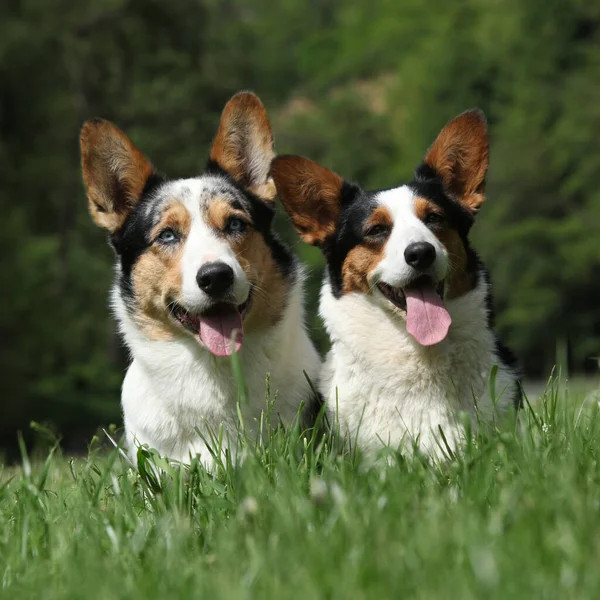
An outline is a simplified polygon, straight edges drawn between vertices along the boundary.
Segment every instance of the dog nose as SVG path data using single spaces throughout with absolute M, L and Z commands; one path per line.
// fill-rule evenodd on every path
M 222 262 L 211 262 L 203 265 L 199 270 L 196 278 L 198 286 L 207 294 L 211 296 L 216 297 L 223 295 L 233 285 L 234 279 L 234 273 L 232 268 L 228 265 Z
M 436 251 L 434 246 L 427 242 L 415 242 L 407 246 L 405 250 L 404 255 L 407 264 L 418 270 L 424 270 L 432 265 L 436 257 Z

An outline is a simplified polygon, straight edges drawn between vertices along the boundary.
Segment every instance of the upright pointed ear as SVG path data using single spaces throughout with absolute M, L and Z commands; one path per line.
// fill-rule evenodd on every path
M 217 163 L 219 167 L 231 175 L 236 182 L 266 202 L 274 201 L 276 194 L 275 185 L 269 175 L 270 164 L 275 155 L 271 128 L 265 108 L 257 96 L 250 92 L 240 92 L 232 97 L 224 108 L 218 130 L 211 149 L 210 158 Z
M 487 173 L 489 149 L 486 118 L 482 111 L 474 109 L 463 113 L 451 121 L 444 127 L 427 153 L 424 162 L 433 169 L 441 179 L 447 192 L 473 214 L 477 212 L 484 201 L 485 178 Z
M 81 130 L 80 142 L 83 179 L 87 192 L 90 213 L 96 224 L 112 232 L 120 228 L 131 211 L 138 203 L 148 179 L 153 173 L 152 165 L 119 128 L 106 120 L 95 119 L 86 122 Z
M 326 239 L 335 232 L 341 209 L 341 197 L 344 180 L 338 175 L 324 167 L 308 159 L 299 156 L 283 155 L 274 159 L 271 168 L 271 173 L 283 206 L 290 215 L 296 229 L 304 241 L 313 245 L 322 246 Z

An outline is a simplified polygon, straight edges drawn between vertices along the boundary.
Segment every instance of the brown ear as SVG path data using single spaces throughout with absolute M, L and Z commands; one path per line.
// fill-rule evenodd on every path
M 232 97 L 224 108 L 218 130 L 209 157 L 233 177 L 238 183 L 265 201 L 272 202 L 276 195 L 275 185 L 269 175 L 270 164 L 275 155 L 274 153 L 272 132 L 265 108 L 257 96 L 250 92 L 240 92 Z
M 271 168 L 271 174 L 274 180 L 279 196 L 284 207 L 289 214 L 296 229 L 304 241 L 310 244 L 319 246 L 323 244 L 327 238 L 335 232 L 340 213 L 341 197 L 341 192 L 344 181 L 341 177 L 324 167 L 308 159 L 297 156 L 284 155 L 274 159 Z
M 446 191 L 471 212 L 475 213 L 485 200 L 484 193 L 489 151 L 487 125 L 484 113 L 476 108 L 463 113 L 451 121 L 444 127 L 427 153 L 424 162 L 436 171 L 442 181 Z
M 127 216 L 139 201 L 146 183 L 154 171 L 151 164 L 119 128 L 106 120 L 94 119 L 85 123 L 82 129 L 80 139 L 82 171 L 84 183 L 87 190 L 90 213 L 96 224 L 113 232 L 121 227 Z

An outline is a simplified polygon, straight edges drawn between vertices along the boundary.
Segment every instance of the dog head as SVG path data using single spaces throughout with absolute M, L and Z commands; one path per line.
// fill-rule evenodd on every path
M 405 319 L 408 332 L 422 345 L 436 344 L 446 337 L 451 321 L 444 302 L 464 295 L 474 287 L 477 262 L 467 237 L 475 215 L 484 200 L 484 190 L 488 161 L 488 138 L 485 117 L 480 111 L 472 110 L 460 115 L 446 125 L 429 150 L 410 183 L 389 190 L 365 191 L 329 170 L 305 158 L 294 156 L 277 156 L 272 165 L 271 172 L 282 202 L 302 239 L 321 248 L 325 254 L 333 294 L 337 297 L 351 293 L 367 294 L 378 304 Z
M 151 339 L 171 339 L 184 335 L 192 335 L 216 356 L 229 355 L 233 348 L 240 349 L 244 330 L 266 326 L 277 319 L 286 301 L 285 280 L 291 272 L 293 258 L 272 233 L 271 225 L 274 214 L 275 186 L 268 173 L 274 154 L 272 133 L 264 107 L 255 95 L 244 91 L 234 96 L 225 107 L 205 171 L 197 178 L 169 180 L 158 175 L 151 164 L 119 128 L 105 120 L 91 120 L 84 125 L 81 135 L 82 170 L 92 217 L 98 225 L 108 230 L 119 261 L 119 292 L 136 324 Z

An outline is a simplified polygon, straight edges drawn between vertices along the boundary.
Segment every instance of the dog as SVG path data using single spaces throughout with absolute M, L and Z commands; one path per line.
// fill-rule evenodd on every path
M 471 109 L 448 123 L 432 145 L 410 183 L 389 189 L 366 191 L 305 157 L 283 155 L 274 159 L 271 172 L 281 200 L 301 238 L 308 243 L 320 247 L 326 259 L 326 273 L 320 296 L 320 312 L 332 343 L 318 384 L 330 418 L 346 442 L 371 455 L 384 444 L 409 454 L 415 449 L 435 459 L 452 456 L 464 439 L 465 412 L 474 427 L 511 412 L 520 402 L 520 370 L 514 355 L 496 338 L 488 272 L 469 242 L 468 233 L 483 202 L 488 160 L 488 132 L 484 113 Z
M 146 444 L 168 458 L 187 463 L 195 456 L 206 466 L 215 465 L 215 452 L 237 453 L 239 405 L 247 434 L 258 431 L 264 410 L 274 423 L 290 424 L 313 395 L 308 379 L 317 379 L 321 361 L 305 329 L 303 307 L 303 276 L 298 261 L 272 231 L 276 191 L 268 172 L 274 155 L 273 138 L 267 114 L 259 99 L 249 91 L 235 95 L 225 106 L 206 168 L 198 177 L 171 180 L 160 175 L 120 129 L 108 121 L 96 119 L 85 122 L 81 134 L 82 171 L 91 215 L 96 224 L 109 231 L 109 241 L 116 254 L 116 273 L 111 302 L 122 335 L 132 357 L 122 388 L 122 404 L 128 453 L 135 462 L 138 445 Z M 247 401 L 243 403 L 234 377 L 230 357 L 234 352 L 245 379 Z M 271 389 L 272 408 L 267 412 L 266 378 Z

